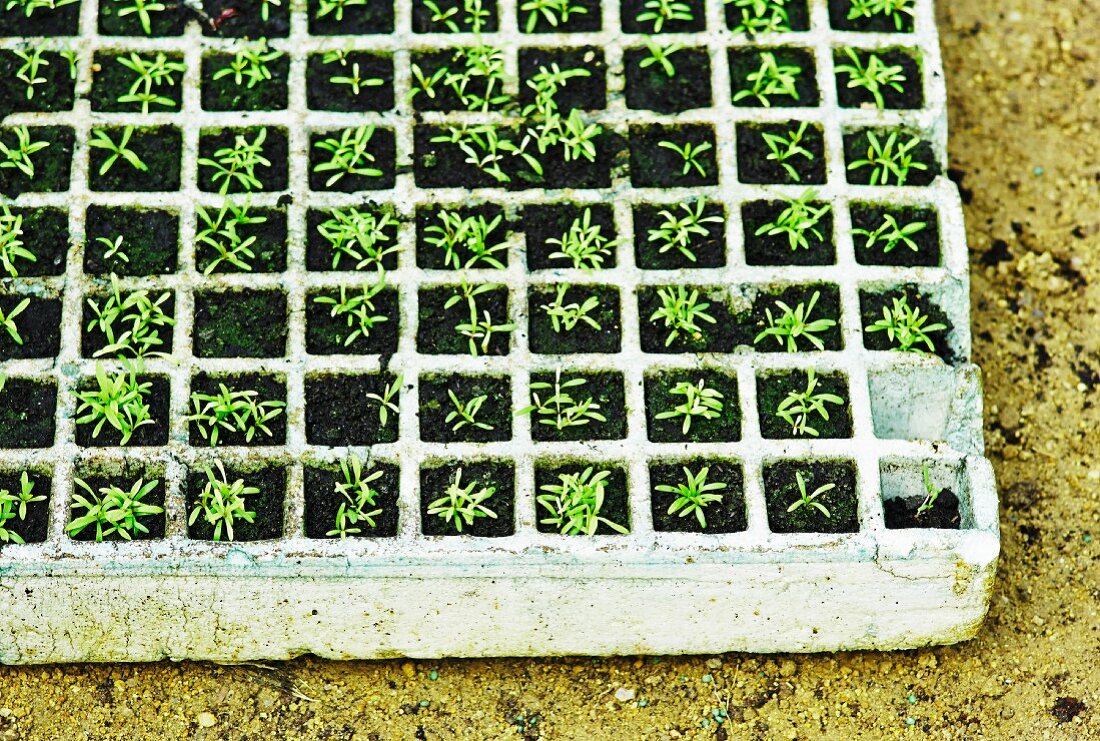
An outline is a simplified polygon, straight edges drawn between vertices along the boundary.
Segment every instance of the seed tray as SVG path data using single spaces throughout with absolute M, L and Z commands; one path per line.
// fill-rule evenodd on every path
M 0 286 L 0 311 L 30 296 L 22 327 L 30 342 L 2 357 L 8 403 L 0 401 L 0 489 L 28 470 L 48 500 L 30 509 L 23 545 L 0 545 L 0 662 L 283 658 L 307 652 L 337 658 L 891 649 L 965 640 L 977 631 L 987 608 L 999 547 L 996 488 L 982 448 L 980 375 L 970 359 L 967 252 L 959 198 L 946 173 L 945 92 L 931 1 L 919 0 L 904 30 L 853 25 L 832 1 L 792 3 L 791 31 L 755 36 L 733 32 L 734 6 L 696 1 L 696 22 L 657 37 L 684 45 L 680 83 L 657 97 L 637 65 L 647 40 L 633 20 L 640 2 L 581 3 L 591 11 L 558 34 L 540 24 L 528 34 L 515 0 L 489 2 L 493 19 L 482 33 L 432 33 L 419 2 L 374 3 L 342 25 L 317 17 L 315 4 L 288 0 L 257 28 L 254 8 L 215 34 L 185 10 L 162 14 L 151 38 L 117 16 L 114 0 L 83 0 L 32 26 L 0 13 L 0 49 L 76 49 L 73 93 L 58 78 L 49 111 L 26 110 L 6 92 L 0 134 L 24 124 L 51 141 L 49 165 L 33 185 L 0 195 L 35 236 L 37 262 Z M 596 162 L 555 168 L 539 184 L 487 182 L 430 141 L 432 130 L 453 121 L 509 120 L 506 113 L 472 114 L 411 98 L 411 63 L 479 40 L 503 49 L 510 96 L 542 58 L 578 59 L 597 73 L 576 92 L 578 103 L 606 130 Z M 146 361 L 157 423 L 124 448 L 75 425 L 76 392 L 96 374 L 85 299 L 109 291 L 108 269 L 91 244 L 120 230 L 146 230 L 159 247 L 119 271 L 121 290 L 170 291 L 169 356 Z M 501 284 L 486 306 L 517 329 L 476 358 L 440 338 L 440 291 L 462 280 L 423 248 L 423 224 L 442 205 L 501 215 L 508 248 L 505 268 L 466 270 L 467 280 Z M 333 208 L 363 204 L 392 213 L 397 254 L 386 259 L 390 325 L 360 344 L 341 349 L 313 299 L 363 282 L 363 273 L 332 269 L 317 247 L 316 226 Z M 222 200 L 198 166 L 231 130 L 266 128 L 272 169 L 250 203 L 270 215 L 256 271 L 203 273 L 197 207 L 216 208 Z M 166 514 L 141 540 L 97 543 L 65 532 L 76 476 L 90 483 L 155 477 Z M 189 393 L 227 377 L 244 378 L 287 406 L 267 439 L 208 446 L 187 423 Z M 111 54 L 164 51 L 185 63 L 177 108 L 145 114 L 115 109 L 95 93 Z M 610 471 L 605 513 L 630 532 L 564 536 L 545 526 L 535 495 L 560 472 L 590 465 Z M 283 56 L 266 110 L 225 111 L 203 63 L 234 49 L 234 34 L 266 34 Z M 210 532 L 186 523 L 208 464 L 214 461 L 260 485 L 258 525 L 235 542 L 209 542 Z M 376 537 L 325 538 L 338 462 L 353 452 L 382 472 Z M 607 421 L 554 435 L 515 411 L 530 404 L 530 382 L 552 378 L 586 377 L 609 413 Z M 930 169 L 905 187 L 860 184 L 847 167 L 867 129 L 916 132 Z M 885 110 L 870 108 L 838 84 L 834 68 L 845 47 L 890 51 L 920 88 Z M 721 219 L 695 265 L 650 253 L 644 236 L 655 211 L 702 196 Z M 364 123 L 377 126 L 373 147 L 386 176 L 331 190 L 313 170 L 317 137 Z M 752 340 L 776 300 L 805 301 L 816 290 L 837 321 L 822 351 L 792 352 Z M 843 398 L 842 409 L 822 438 L 784 436 L 768 419 L 769 404 L 812 370 Z M 316 54 L 346 47 L 377 68 L 385 83 L 364 110 L 319 110 Z M 732 101 L 745 56 L 770 49 L 812 71 L 795 106 L 758 107 Z M 658 287 L 697 287 L 721 318 L 704 344 L 665 344 L 647 319 Z M 497 485 L 496 514 L 459 536 L 428 514 L 426 503 L 457 465 Z M 865 328 L 900 291 L 947 325 L 934 355 L 887 352 Z M 761 243 L 754 230 L 780 199 L 799 197 L 810 184 L 830 211 L 819 246 L 795 253 Z M 655 399 L 677 378 L 724 389 L 728 415 L 699 441 L 656 419 Z M 606 332 L 575 347 L 541 327 L 537 307 L 560 281 L 599 292 Z M 545 240 L 584 206 L 621 240 L 602 271 L 554 268 Z M 887 260 L 859 248 L 851 231 L 889 208 L 914 208 L 932 224 L 917 257 Z M 684 465 L 708 465 L 728 486 L 705 531 L 667 513 L 671 498 L 653 489 Z M 141 181 L 98 177 L 103 152 L 89 147 L 92 127 L 136 125 L 160 163 Z M 753 135 L 791 122 L 810 121 L 814 168 L 793 184 L 753 153 Z M 786 512 L 795 473 L 811 465 L 837 485 L 848 506 L 810 533 Z M 457 375 L 466 394 L 486 393 L 495 430 L 459 439 L 440 421 L 445 381 Z M 708 177 L 671 183 L 655 139 L 689 129 L 713 142 Z M 957 515 L 943 528 L 887 526 L 899 503 L 923 498 L 923 469 L 956 499 Z M 400 373 L 400 410 L 383 429 L 365 395 L 380 392 Z

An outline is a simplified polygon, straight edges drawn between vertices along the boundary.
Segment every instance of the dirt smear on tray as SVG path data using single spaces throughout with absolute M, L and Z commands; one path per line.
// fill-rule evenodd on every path
M 1002 491 L 1003 557 L 988 621 L 978 638 L 963 645 L 908 652 L 791 656 L 441 661 L 328 662 L 309 658 L 263 668 L 181 664 L 0 668 L 0 738 L 186 738 L 470 739 L 857 738 L 1016 738 L 1028 733 L 1047 738 L 1100 738 L 1100 319 L 1100 157 L 1095 152 L 1100 116 L 1100 8 L 1085 0 L 1061 2 L 975 0 L 941 4 L 938 10 L 950 92 L 952 173 L 964 188 L 973 273 L 975 356 L 985 371 L 988 445 Z

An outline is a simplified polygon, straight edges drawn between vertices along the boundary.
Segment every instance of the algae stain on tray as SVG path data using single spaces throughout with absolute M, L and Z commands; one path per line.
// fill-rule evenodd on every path
M 966 638 L 985 612 L 998 544 L 995 491 L 980 439 L 980 392 L 969 358 L 968 280 L 959 201 L 944 172 L 944 91 L 930 2 L 774 1 L 755 3 L 572 0 L 533 9 L 514 2 L 220 2 L 152 8 L 124 0 L 16 0 L 0 12 L 0 567 L 27 588 L 4 594 L 5 660 L 275 657 L 304 650 L 346 656 L 664 651 L 791 650 L 908 646 Z M 183 605 L 213 582 L 226 597 L 212 608 L 230 639 L 221 644 L 156 620 L 141 620 L 119 646 L 93 642 L 94 618 L 51 608 L 43 631 L 25 632 L 27 616 L 95 588 L 108 595 L 100 621 L 122 625 L 144 600 Z M 495 636 L 472 643 L 431 628 L 435 603 Z M 604 627 L 564 639 L 539 627 L 567 616 Z M 657 622 L 721 626 L 653 641 Z M 813 629 L 783 605 L 794 594 L 816 611 Z M 73 640 L 45 651 L 39 636 L 65 631 Z

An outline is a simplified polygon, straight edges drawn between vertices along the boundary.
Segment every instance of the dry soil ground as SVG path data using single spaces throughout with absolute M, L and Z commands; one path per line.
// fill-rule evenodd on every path
M 1100 320 L 1100 84 L 1100 4 L 1095 0 L 943 0 L 939 12 L 950 94 L 953 168 L 965 191 L 973 273 L 974 352 L 986 375 L 988 445 L 1002 488 L 1003 559 L 991 613 L 981 636 L 965 645 L 891 654 L 857 653 L 831 655 L 341 663 L 304 659 L 268 668 L 182 664 L 0 668 L 0 737 L 46 739 L 143 737 L 357 739 L 541 738 L 552 739 L 780 738 L 1100 738 Z

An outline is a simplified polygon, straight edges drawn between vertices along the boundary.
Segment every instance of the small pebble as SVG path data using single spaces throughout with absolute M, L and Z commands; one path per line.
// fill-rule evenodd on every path
M 796 674 L 798 667 L 795 661 L 787 659 L 782 661 L 779 668 L 779 672 L 782 677 L 790 677 Z
M 433 681 L 438 680 L 439 674 L 440 673 L 436 670 L 432 670 L 429 675 L 429 679 Z
M 197 717 L 198 725 L 203 728 L 211 728 L 215 726 L 216 722 L 215 716 L 209 712 L 202 712 Z
M 709 684 L 713 682 L 713 676 L 709 674 L 705 674 L 700 678 L 703 683 Z
M 411 679 L 415 677 L 415 665 L 410 662 L 406 662 L 402 664 L 401 669 L 406 676 Z
M 707 668 L 712 669 L 718 669 L 722 667 L 723 663 L 721 659 L 714 657 L 716 658 L 711 658 L 706 661 Z
M 628 702 L 634 700 L 635 696 L 635 690 L 631 688 L 626 688 L 624 687 L 617 690 L 614 695 L 619 702 Z

